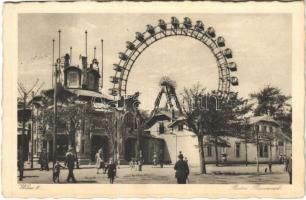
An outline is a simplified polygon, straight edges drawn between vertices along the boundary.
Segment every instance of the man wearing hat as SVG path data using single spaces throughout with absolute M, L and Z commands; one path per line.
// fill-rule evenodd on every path
M 76 182 L 73 172 L 75 165 L 75 163 L 74 163 L 76 159 L 75 158 L 75 157 L 73 153 L 73 148 L 70 147 L 67 153 L 66 154 L 66 159 L 65 166 L 67 166 L 69 173 L 68 172 L 67 182 L 71 181 L 70 180 L 71 178 L 74 183 Z
M 175 176 L 177 179 L 177 183 L 180 184 L 186 184 L 186 181 L 188 177 L 189 173 L 189 169 L 188 164 L 182 159 L 184 158 L 183 154 L 179 154 L 178 158 L 180 159 L 176 162 L 176 163 L 174 167 L 174 168 L 176 171 Z

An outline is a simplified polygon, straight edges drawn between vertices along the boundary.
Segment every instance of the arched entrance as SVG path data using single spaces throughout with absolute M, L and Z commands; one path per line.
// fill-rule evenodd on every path
M 101 147 L 103 151 L 103 157 L 106 162 L 109 156 L 109 148 L 108 137 L 104 135 L 93 134 L 91 138 L 91 161 L 95 161 L 95 155 Z
M 130 161 L 132 157 L 133 158 L 136 158 L 137 154 L 137 129 L 138 125 L 137 122 L 137 118 L 135 114 L 131 112 L 127 112 L 123 115 L 122 120 L 122 125 L 123 123 L 122 132 L 122 141 L 121 148 L 119 148 L 123 151 L 121 153 L 123 156 L 125 161 Z

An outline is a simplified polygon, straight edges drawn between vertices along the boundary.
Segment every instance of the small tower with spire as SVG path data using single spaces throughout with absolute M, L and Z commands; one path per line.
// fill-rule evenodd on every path
M 89 64 L 88 65 L 87 43 L 87 35 L 88 33 L 86 29 L 85 34 L 85 56 L 80 55 L 81 67 L 78 66 L 80 65 L 73 65 L 71 60 L 72 54 L 72 47 L 70 47 L 70 51 L 69 54 L 67 53 L 62 57 L 60 57 L 60 48 L 59 50 L 59 59 L 58 64 L 62 70 L 61 69 L 61 73 L 63 73 L 63 76 L 64 80 L 62 81 L 63 86 L 68 89 L 80 89 L 89 90 L 97 92 L 99 92 L 100 78 L 101 78 L 100 74 L 99 63 L 97 59 L 96 58 L 96 47 L 94 47 L 94 55 L 91 63 Z M 59 46 L 60 47 L 60 43 Z

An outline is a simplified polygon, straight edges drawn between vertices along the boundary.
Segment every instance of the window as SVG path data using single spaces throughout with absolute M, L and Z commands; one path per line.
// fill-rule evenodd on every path
M 135 117 L 134 122 L 134 128 L 137 129 L 138 128 L 137 119 Z
M 165 129 L 164 124 L 165 123 L 161 122 L 159 124 L 159 133 L 161 134 L 165 132 Z
M 259 146 L 259 151 L 260 157 L 268 157 L 268 145 L 263 143 L 260 143 Z
M 261 132 L 267 132 L 267 126 L 262 125 L 262 129 Z
M 278 145 L 281 146 L 283 146 L 283 141 L 278 141 Z
M 236 157 L 240 157 L 240 143 L 236 143 L 235 149 L 235 153 Z
M 255 127 L 255 131 L 258 132 L 259 132 L 259 125 L 256 125 Z
M 92 73 L 88 73 L 88 89 L 93 90 L 97 89 L 96 88 L 96 78 L 94 74 Z
M 70 71 L 69 70 L 67 79 L 68 85 L 68 87 L 75 88 L 75 87 L 79 87 L 79 73 L 76 71 Z
M 212 156 L 212 150 L 211 146 L 207 146 L 207 156 L 210 157 Z
M 273 127 L 271 125 L 269 128 L 269 132 L 273 133 L 271 132 L 273 132 Z
M 130 114 L 128 116 L 127 114 L 125 121 L 126 119 L 125 124 L 129 131 L 134 131 L 134 127 L 135 123 L 134 117 Z
M 268 157 L 268 145 L 264 145 L 264 157 Z
M 178 127 L 178 131 L 183 131 L 183 124 L 179 124 Z

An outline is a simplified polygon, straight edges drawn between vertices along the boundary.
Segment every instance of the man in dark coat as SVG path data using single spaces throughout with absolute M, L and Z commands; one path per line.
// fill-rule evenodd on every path
M 68 172 L 67 182 L 71 181 L 70 180 L 71 178 L 73 182 L 74 182 L 75 184 L 76 180 L 74 176 L 73 172 L 75 165 L 75 159 L 76 161 L 74 154 L 72 153 L 73 151 L 73 149 L 69 149 L 66 155 L 66 159 L 65 166 L 67 166 L 69 173 Z
M 23 155 L 21 150 L 18 151 L 18 156 L 17 165 L 19 173 L 19 181 L 22 181 L 23 179 L 24 163 L 23 159 L 22 158 Z
M 113 184 L 115 176 L 116 176 L 116 165 L 113 161 L 113 159 L 110 159 L 108 166 L 107 164 L 108 178 L 110 179 L 110 183 Z
M 288 165 L 287 169 L 289 176 L 289 183 L 292 184 L 292 154 L 288 159 Z
M 188 177 L 189 173 L 189 169 L 188 165 L 183 159 L 183 154 L 180 154 L 178 157 L 179 159 L 176 163 L 174 167 L 174 168 L 176 171 L 175 177 L 177 178 L 177 183 L 180 184 L 186 184 L 186 181 Z

